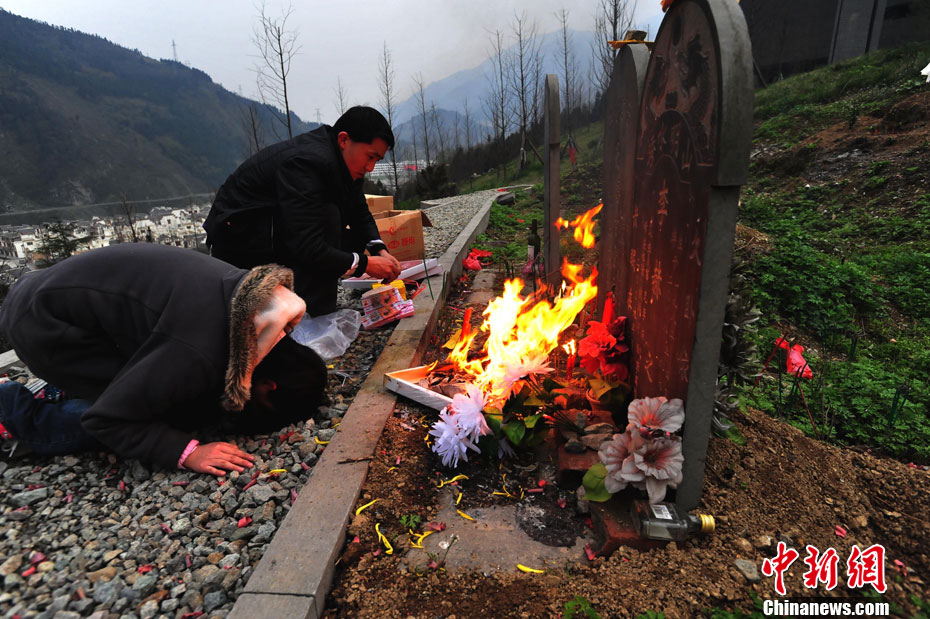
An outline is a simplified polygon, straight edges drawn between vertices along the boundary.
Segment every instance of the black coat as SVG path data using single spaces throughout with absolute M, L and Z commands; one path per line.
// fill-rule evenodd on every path
M 308 313 L 318 315 L 336 310 L 336 281 L 352 266 L 352 252 L 362 254 L 368 242 L 380 239 L 379 232 L 365 200 L 362 180 L 352 180 L 339 149 L 332 127 L 324 126 L 266 148 L 249 158 L 232 173 L 218 191 L 204 226 L 214 256 L 243 268 L 274 262 L 291 268 L 295 274 L 295 291 L 306 301 Z
M 173 467 L 193 436 L 182 429 L 210 422 L 223 416 L 242 414 L 219 410 L 230 356 L 230 307 L 237 287 L 249 272 L 191 250 L 146 244 L 130 244 L 113 246 L 76 255 L 50 268 L 25 275 L 12 287 L 0 313 L 0 327 L 22 360 L 37 375 L 64 390 L 67 395 L 93 401 L 81 423 L 91 436 L 120 454 Z

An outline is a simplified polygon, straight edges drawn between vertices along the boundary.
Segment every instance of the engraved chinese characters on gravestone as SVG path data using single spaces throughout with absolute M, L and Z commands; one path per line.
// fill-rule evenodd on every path
M 734 0 L 678 0 L 669 10 L 659 30 L 643 86 L 634 168 L 635 196 L 629 214 L 629 247 L 626 263 L 628 270 L 619 280 L 627 282 L 626 307 L 630 321 L 632 378 L 636 397 L 663 397 L 684 399 L 686 412 L 683 441 L 684 477 L 675 500 L 687 510 L 699 503 L 707 443 L 710 433 L 716 377 L 739 189 L 747 174 L 752 112 L 751 53 L 744 18 Z
M 626 295 L 628 270 L 623 266 L 630 249 L 630 216 L 634 195 L 634 162 L 642 87 L 650 52 L 644 44 L 632 44 L 620 49 L 616 58 L 607 95 L 607 111 L 605 119 L 604 206 L 600 216 L 600 238 L 598 268 L 598 304 L 597 315 L 601 315 L 607 293 L 614 293 L 620 315 L 629 315 Z

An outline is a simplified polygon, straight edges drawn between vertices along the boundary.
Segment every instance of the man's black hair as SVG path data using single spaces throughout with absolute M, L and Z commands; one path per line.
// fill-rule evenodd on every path
M 255 368 L 252 377 L 253 384 L 258 380 L 269 379 L 275 382 L 276 388 L 267 395 L 274 410 L 260 409 L 253 402 L 247 423 L 253 431 L 272 431 L 288 425 L 308 419 L 316 413 L 318 408 L 325 400 L 325 391 L 328 377 L 326 365 L 319 355 L 308 347 L 299 344 L 289 337 L 284 337 Z
M 370 144 L 377 138 L 381 138 L 387 143 L 389 148 L 393 149 L 395 142 L 394 135 L 390 125 L 381 113 L 373 108 L 365 106 L 354 106 L 347 110 L 336 122 L 333 127 L 336 133 L 345 131 L 351 140 Z

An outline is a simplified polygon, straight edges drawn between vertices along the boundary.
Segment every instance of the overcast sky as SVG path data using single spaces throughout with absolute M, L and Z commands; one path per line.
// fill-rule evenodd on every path
M 354 2 L 306 0 L 293 2 L 294 11 L 287 25 L 297 31 L 301 49 L 292 66 L 289 82 L 291 108 L 306 120 L 333 123 L 337 115 L 336 79 L 340 77 L 350 105 L 366 103 L 379 108 L 378 63 L 383 45 L 386 41 L 394 63 L 396 100 L 401 102 L 412 94 L 412 76 L 420 71 L 426 84 L 479 64 L 489 55 L 489 32 L 499 28 L 509 36 L 514 13 L 524 11 L 537 22 L 540 34 L 560 28 L 556 13 L 563 7 L 569 10 L 569 27 L 581 31 L 593 31 L 593 22 L 599 0 L 390 0 Z M 255 79 L 256 49 L 251 41 L 258 14 L 257 3 L 247 0 L 0 0 L 0 8 L 18 15 L 98 35 L 156 59 L 173 58 L 172 41 L 176 44 L 177 60 L 206 72 L 219 84 L 246 97 L 257 98 Z M 659 0 L 639 0 L 636 16 L 637 24 L 659 23 Z M 267 0 L 266 12 L 279 16 L 287 0 Z

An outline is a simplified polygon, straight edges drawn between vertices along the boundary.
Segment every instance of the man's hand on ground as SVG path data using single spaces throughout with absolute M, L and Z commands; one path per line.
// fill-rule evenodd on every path
M 200 473 L 206 473 L 218 476 L 224 476 L 227 470 L 233 470 L 241 472 L 246 468 L 251 468 L 254 460 L 253 456 L 243 451 L 235 445 L 227 442 L 215 442 L 211 443 L 198 445 L 183 463 L 185 467 Z
M 369 276 L 380 279 L 391 281 L 395 279 L 399 276 L 401 269 L 399 261 L 385 250 L 381 250 L 380 255 L 369 257 L 366 272 Z

